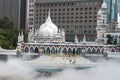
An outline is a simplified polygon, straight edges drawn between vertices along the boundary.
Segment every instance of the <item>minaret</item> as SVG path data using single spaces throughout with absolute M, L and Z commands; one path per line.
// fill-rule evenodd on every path
M 62 40 L 62 42 L 65 42 L 65 33 L 63 27 L 60 31 L 61 36 Z
M 107 5 L 104 1 L 103 3 L 99 11 L 98 10 L 97 19 L 97 25 L 96 29 L 97 33 L 97 37 L 96 41 L 102 43 L 106 44 L 106 39 L 107 41 L 106 36 L 106 32 L 109 28 L 108 24 L 107 23 Z M 103 35 L 104 35 L 104 36 L 103 37 Z
M 83 40 L 84 44 L 86 41 L 86 36 L 84 35 Z
M 34 36 L 33 35 L 34 33 L 32 29 L 31 28 L 28 34 L 28 42 L 33 42 L 34 40 Z
M 78 39 L 77 35 L 75 35 L 74 42 L 74 43 L 78 43 L 79 42 Z
M 23 30 L 21 33 L 21 42 L 25 41 L 24 40 Z
M 65 34 L 64 29 L 62 27 L 61 32 L 61 34 L 64 38 Z
M 28 36 L 28 42 L 30 42 L 30 35 L 31 29 L 29 29 Z
M 18 38 L 18 42 L 21 42 L 20 34 L 19 32 Z

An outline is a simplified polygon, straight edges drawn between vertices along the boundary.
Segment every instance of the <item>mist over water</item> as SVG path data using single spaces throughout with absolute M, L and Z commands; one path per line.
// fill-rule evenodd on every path
M 22 60 L 16 59 L 11 59 L 6 62 L 0 62 L 0 80 L 30 80 L 34 78 L 37 74 L 37 72 L 35 72 L 33 68 L 28 66 L 24 63 L 23 64 Z
M 51 80 L 120 80 L 120 64 L 115 62 L 105 62 L 100 65 L 96 67 L 88 69 L 82 70 L 74 70 L 76 69 L 70 70 L 65 70 L 62 72 L 58 74 L 51 78 Z
M 82 70 L 70 69 L 66 69 L 61 72 L 59 72 L 49 77 L 45 77 L 39 76 L 37 76 L 41 74 L 39 73 L 31 66 L 26 65 L 22 60 L 18 59 L 11 59 L 6 62 L 0 62 L 0 80 L 120 80 L 120 63 L 116 61 L 104 61 L 97 66 L 92 68 Z

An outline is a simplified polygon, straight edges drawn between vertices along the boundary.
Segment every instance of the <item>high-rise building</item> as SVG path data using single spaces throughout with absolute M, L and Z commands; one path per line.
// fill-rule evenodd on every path
M 26 0 L 21 0 L 21 4 L 20 15 L 20 27 L 21 29 L 25 29 L 26 27 Z
M 118 12 L 120 13 L 120 0 L 118 0 L 118 6 L 117 4 L 118 8 Z
M 108 9 L 108 13 L 107 11 L 108 15 L 108 19 L 107 17 L 108 20 L 107 20 L 109 24 L 109 29 L 113 31 L 116 31 L 117 27 L 117 12 L 118 14 L 117 4 L 118 0 L 103 0 L 103 3 L 105 1 L 106 2 L 108 6 L 107 5 Z
M 0 0 L 0 18 L 4 18 L 2 17 L 6 16 L 11 20 L 14 22 L 14 27 L 17 29 L 23 28 L 25 27 L 24 23 L 25 25 L 25 14 L 26 10 L 25 12 L 26 8 L 25 9 L 26 5 L 25 7 L 26 3 L 26 0 Z
M 118 3 L 120 3 L 120 0 L 117 0 Z
M 44 23 L 46 18 L 48 14 L 47 14 L 50 9 L 52 21 L 60 28 L 63 28 L 65 30 L 66 36 L 66 40 L 69 41 L 74 41 L 74 36 L 77 35 L 79 39 L 79 41 L 83 39 L 84 33 L 87 37 L 86 36 L 87 40 L 95 40 L 96 38 L 96 34 L 97 18 L 97 13 L 100 7 L 101 7 L 102 1 L 103 0 L 36 0 L 34 7 L 34 27 L 37 28 L 42 24 Z
M 36 0 L 27 0 L 27 7 L 26 12 L 27 10 L 26 17 L 26 29 L 33 29 L 34 27 L 34 5 Z

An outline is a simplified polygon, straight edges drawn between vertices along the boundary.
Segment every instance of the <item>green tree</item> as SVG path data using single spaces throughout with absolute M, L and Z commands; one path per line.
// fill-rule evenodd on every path
M 1 20 L 0 18 L 0 28 L 3 29 L 12 29 L 14 25 L 13 21 L 9 19 L 9 18 L 5 16 L 5 18 L 4 16 Z
M 109 33 L 107 36 L 108 41 L 107 39 L 107 44 L 113 44 L 113 39 L 111 35 Z
M 17 45 L 17 43 L 18 33 L 23 31 L 24 35 L 25 42 L 27 42 L 27 34 L 25 30 L 18 30 L 14 29 L 13 25 L 14 27 L 14 23 L 11 21 L 13 20 L 11 20 L 7 17 L 6 16 L 1 19 L 0 20 L 0 45 L 2 48 L 9 49 L 15 49 Z
M 9 49 L 15 49 L 17 45 L 17 43 L 18 33 L 23 31 L 25 35 L 24 38 L 25 36 L 25 43 L 27 40 L 27 35 L 26 31 L 22 30 L 18 30 L 14 29 L 13 25 L 14 27 L 14 25 L 13 21 L 9 19 L 9 18 L 5 16 L 5 18 L 4 16 L 1 20 L 0 18 L 0 45 L 2 48 Z

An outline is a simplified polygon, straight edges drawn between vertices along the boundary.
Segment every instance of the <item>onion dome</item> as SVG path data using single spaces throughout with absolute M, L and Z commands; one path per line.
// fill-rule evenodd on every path
M 46 27 L 42 28 L 40 31 L 40 35 L 43 36 L 52 36 L 54 34 L 52 30 L 50 28 Z
M 52 21 L 50 15 L 50 10 L 48 16 L 48 17 L 45 22 L 45 23 L 40 26 L 39 30 L 39 34 L 43 36 L 48 36 L 49 34 L 49 36 L 57 34 L 58 30 L 58 28 Z

